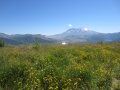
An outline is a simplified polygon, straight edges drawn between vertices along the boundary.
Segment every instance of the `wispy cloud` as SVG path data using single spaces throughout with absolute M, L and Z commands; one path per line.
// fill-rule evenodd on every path
M 72 27 L 72 24 L 68 24 L 69 27 Z

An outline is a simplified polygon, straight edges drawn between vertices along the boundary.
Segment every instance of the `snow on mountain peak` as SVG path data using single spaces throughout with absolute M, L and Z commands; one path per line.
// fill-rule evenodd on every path
M 90 31 L 90 29 L 85 27 L 81 27 L 83 28 L 80 28 L 81 30 L 86 31 Z
M 82 28 L 74 28 L 68 29 L 65 33 L 69 34 L 72 33 L 77 33 L 86 32 L 86 33 L 92 30 L 89 30 L 91 29 L 84 27 L 80 27 Z

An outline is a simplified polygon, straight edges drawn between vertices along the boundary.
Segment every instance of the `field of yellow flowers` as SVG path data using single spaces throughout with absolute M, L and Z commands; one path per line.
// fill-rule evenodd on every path
M 64 46 L 60 45 L 41 45 L 37 44 L 25 46 L 14 46 L 4 47 L 0 48 L 0 90 L 120 90 L 120 43 L 111 43 L 107 44 L 88 44 L 68 45 Z

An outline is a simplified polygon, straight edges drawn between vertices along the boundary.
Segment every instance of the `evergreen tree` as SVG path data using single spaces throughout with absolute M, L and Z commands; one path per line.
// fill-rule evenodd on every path
M 4 41 L 0 39 L 0 47 L 4 47 Z

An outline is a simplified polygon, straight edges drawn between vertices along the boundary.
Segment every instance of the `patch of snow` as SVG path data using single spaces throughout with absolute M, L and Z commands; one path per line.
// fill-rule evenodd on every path
M 90 29 L 85 27 L 82 27 L 81 30 L 86 31 L 90 31 Z

